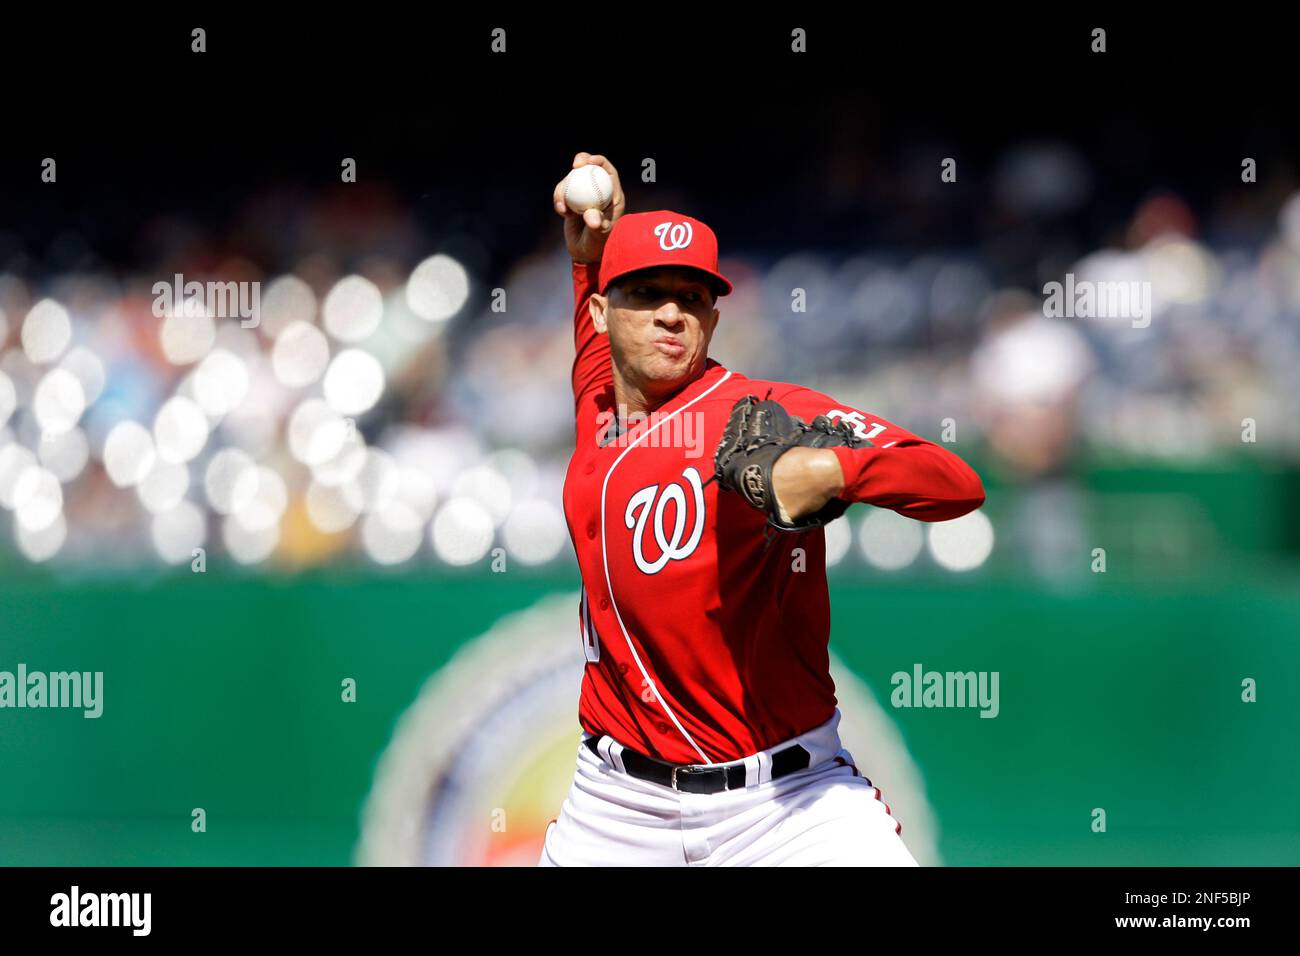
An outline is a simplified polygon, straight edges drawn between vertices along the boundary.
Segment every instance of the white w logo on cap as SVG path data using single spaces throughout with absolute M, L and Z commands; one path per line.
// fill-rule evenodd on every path
M 678 223 L 664 222 L 654 227 L 654 234 L 658 237 L 660 246 L 665 251 L 671 251 L 688 247 L 693 239 L 693 231 L 690 222 L 682 222 Z

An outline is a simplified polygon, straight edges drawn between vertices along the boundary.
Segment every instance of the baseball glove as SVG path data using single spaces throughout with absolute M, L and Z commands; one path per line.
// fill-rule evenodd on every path
M 851 503 L 834 497 L 817 512 L 791 520 L 784 516 L 773 489 L 772 474 L 776 461 L 787 451 L 795 447 L 817 448 L 870 446 L 870 442 L 857 436 L 848 423 L 841 421 L 833 425 L 825 415 L 818 415 L 810 425 L 790 414 L 778 402 L 749 395 L 737 401 L 714 455 L 714 475 L 722 488 L 739 493 L 749 504 L 767 514 L 768 525 L 780 531 L 800 532 L 823 526 L 844 514 Z

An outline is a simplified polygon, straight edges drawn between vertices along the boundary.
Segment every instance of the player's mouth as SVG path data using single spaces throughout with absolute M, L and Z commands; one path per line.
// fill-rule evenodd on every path
M 655 347 L 665 354 L 675 358 L 681 358 L 685 353 L 685 346 L 675 339 L 670 337 L 661 337 L 654 342 Z

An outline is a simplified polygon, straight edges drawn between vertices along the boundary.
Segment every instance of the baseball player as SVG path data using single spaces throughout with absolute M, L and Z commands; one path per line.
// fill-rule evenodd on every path
M 579 624 L 586 660 L 579 705 L 581 734 L 574 780 L 558 816 L 547 827 L 540 865 L 916 865 L 879 790 L 839 742 L 837 702 L 828 659 L 829 607 L 823 526 L 858 501 L 928 522 L 956 518 L 983 504 L 980 477 L 956 455 L 881 418 L 800 385 L 751 379 L 707 357 L 720 314 L 714 303 L 733 289 L 718 269 L 717 237 L 698 219 L 667 210 L 627 215 L 617 172 L 607 158 L 582 152 L 572 165 L 599 164 L 610 174 L 614 195 L 607 206 L 578 215 L 567 208 L 561 180 L 552 205 L 562 215 L 574 282 L 576 443 L 563 490 L 565 515 L 582 576 Z

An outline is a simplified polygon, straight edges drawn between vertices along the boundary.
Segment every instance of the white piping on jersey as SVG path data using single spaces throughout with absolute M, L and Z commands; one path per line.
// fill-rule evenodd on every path
M 599 662 L 599 642 L 595 635 L 594 628 L 592 624 L 589 607 L 589 598 L 584 584 L 581 589 L 581 608 L 580 621 L 581 637 L 584 649 L 584 656 L 588 662 Z
M 659 419 L 625 448 L 611 466 L 602 483 L 600 506 L 602 554 L 606 581 L 612 607 L 630 652 L 646 684 L 650 688 L 659 704 L 687 742 L 699 755 L 703 764 L 713 764 L 684 728 L 660 695 L 656 684 L 649 676 L 634 646 L 623 622 L 615 598 L 609 573 L 605 527 L 605 504 L 607 487 L 611 475 L 625 456 L 645 438 L 674 417 L 711 393 L 732 375 L 728 370 L 715 384 L 680 408 Z
M 589 638 L 587 593 L 584 584 L 581 589 L 580 608 L 580 635 L 584 650 L 584 657 L 587 657 L 586 651 Z

